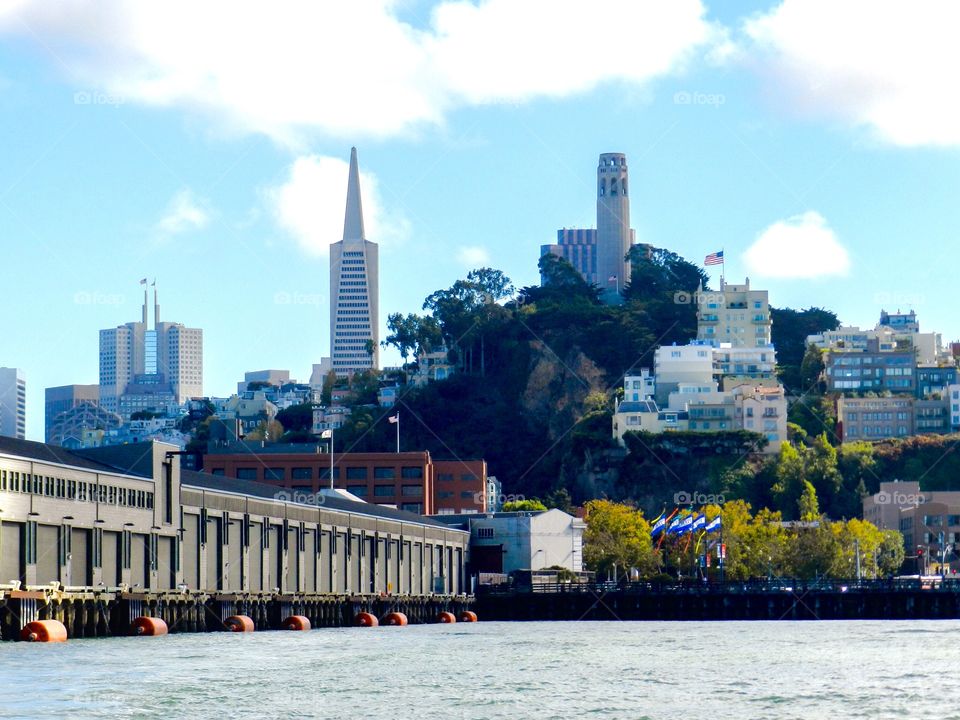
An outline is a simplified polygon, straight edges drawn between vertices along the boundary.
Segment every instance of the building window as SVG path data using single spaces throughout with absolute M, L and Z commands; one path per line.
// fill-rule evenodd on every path
M 244 480 L 257 480 L 257 468 L 236 468 L 236 478 Z
M 264 480 L 285 480 L 285 468 L 266 468 L 264 475 Z
M 401 477 L 404 479 L 422 479 L 423 475 L 423 467 L 403 467 L 401 470 Z M 452 479 L 452 475 L 450 475 L 447 479 Z M 441 474 L 440 479 L 445 479 Z
M 291 475 L 292 479 L 297 480 L 308 479 L 312 479 L 312 468 L 308 467 L 298 467 L 292 468 Z
M 395 495 L 395 489 L 393 485 L 377 485 L 374 489 L 374 495 L 378 497 L 391 497 Z
M 482 527 L 477 529 L 477 537 L 481 539 L 490 539 L 494 537 L 494 528 L 490 527 Z
M 423 495 L 423 487 L 420 485 L 402 485 L 402 496 L 418 497 Z
M 366 485 L 348 485 L 346 489 L 350 493 L 358 497 L 366 497 L 368 489 Z
M 374 475 L 375 479 L 395 479 L 395 468 L 391 467 L 374 467 Z
M 403 503 L 400 508 L 405 511 L 420 514 L 422 511 L 422 507 L 421 503 Z
M 348 467 L 347 469 L 346 476 L 348 480 L 366 480 L 368 476 L 367 469 L 366 467 Z

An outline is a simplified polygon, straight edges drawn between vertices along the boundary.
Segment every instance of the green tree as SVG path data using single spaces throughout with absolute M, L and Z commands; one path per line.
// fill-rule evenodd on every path
M 897 573 L 903 564 L 905 559 L 904 541 L 901 532 L 894 530 L 882 530 L 882 537 L 878 551 L 878 572 L 883 576 L 888 576 Z
M 574 509 L 571 495 L 567 489 L 562 487 L 554 490 L 547 494 L 544 500 L 545 506 L 550 509 L 559 509 L 571 515 Z
M 502 512 L 542 512 L 548 509 L 544 503 L 535 498 L 510 501 L 503 503 Z
M 286 432 L 308 431 L 312 429 L 313 423 L 313 404 L 308 402 L 303 404 L 294 405 L 279 411 L 277 414 L 276 419 L 283 427 Z
M 801 521 L 809 522 L 819 520 L 820 514 L 815 487 L 808 481 L 804 480 L 803 485 L 803 491 L 799 499 L 798 504 L 799 517 Z
M 637 568 L 643 576 L 652 575 L 659 568 L 659 559 L 650 537 L 650 525 L 640 512 L 628 506 L 604 500 L 593 500 L 586 504 L 586 528 L 584 536 L 584 559 L 588 568 L 600 574 L 608 573 L 615 567 L 622 572 L 627 572 L 631 568 Z

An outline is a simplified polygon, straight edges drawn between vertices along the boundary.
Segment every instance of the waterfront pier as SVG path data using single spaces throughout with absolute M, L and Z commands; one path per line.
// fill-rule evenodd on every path
M 478 593 L 475 611 L 485 620 L 729 620 L 960 619 L 960 581 L 905 580 L 833 580 L 772 582 L 768 581 L 685 584 L 644 583 L 598 584 L 557 583 L 524 590 L 483 588 Z

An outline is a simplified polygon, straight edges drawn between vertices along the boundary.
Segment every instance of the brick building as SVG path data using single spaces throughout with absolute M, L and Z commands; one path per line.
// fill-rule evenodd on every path
M 386 505 L 421 514 L 481 513 L 486 511 L 487 463 L 483 460 L 448 461 L 433 460 L 428 451 L 395 453 L 334 453 L 333 486 L 372 504 Z M 267 483 L 293 492 L 314 493 L 330 486 L 330 454 L 318 452 L 319 446 L 311 444 L 269 444 L 258 442 L 244 442 L 210 447 L 203 461 L 204 471 L 213 475 Z

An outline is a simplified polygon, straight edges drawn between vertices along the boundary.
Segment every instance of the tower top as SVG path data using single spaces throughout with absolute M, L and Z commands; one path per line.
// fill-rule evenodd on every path
M 356 148 L 352 146 L 351 150 L 343 237 L 344 241 L 365 239 L 359 177 L 358 161 Z
M 610 167 L 615 167 L 626 168 L 626 155 L 623 153 L 602 153 L 599 158 L 599 168 Z

